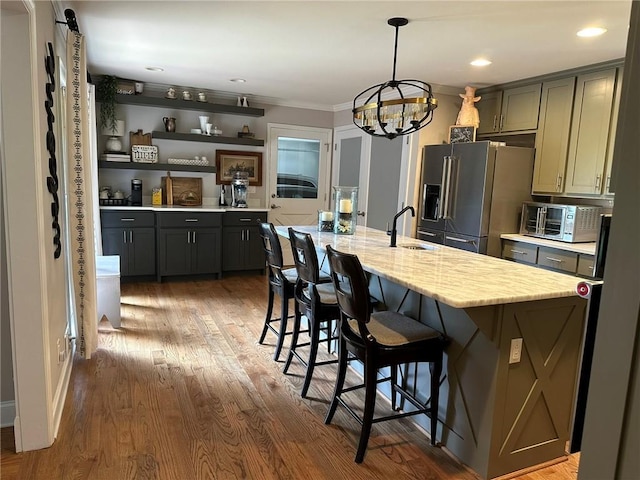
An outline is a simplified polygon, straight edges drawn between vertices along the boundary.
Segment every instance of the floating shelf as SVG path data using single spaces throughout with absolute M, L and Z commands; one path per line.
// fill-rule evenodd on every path
M 182 171 L 191 172 L 212 173 L 216 173 L 216 166 L 181 165 L 177 164 L 159 163 L 124 162 L 118 162 L 104 161 L 100 160 L 98 163 L 98 168 L 115 169 L 148 170 L 167 171 Z
M 155 97 L 140 95 L 134 95 L 116 94 L 116 102 L 120 104 L 125 104 L 156 107 L 171 108 L 183 110 L 192 110 L 223 114 L 230 114 L 243 116 L 258 117 L 264 116 L 264 109 L 249 107 L 240 107 L 235 105 L 213 104 L 215 103 L 202 102 L 194 100 L 188 101 L 180 99 L 170 99 L 162 97 Z
M 160 139 L 186 141 L 225 144 L 229 144 L 253 146 L 264 146 L 264 140 L 259 139 L 218 136 L 209 136 L 200 134 L 182 133 L 173 132 L 153 131 L 152 136 L 153 139 Z

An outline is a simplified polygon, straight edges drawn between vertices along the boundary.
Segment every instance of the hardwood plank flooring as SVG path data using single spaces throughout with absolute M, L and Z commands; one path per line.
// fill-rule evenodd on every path
M 219 479 L 385 479 L 476 480 L 481 478 L 450 457 L 443 449 L 431 447 L 427 436 L 408 420 L 375 424 L 364 463 L 357 466 L 353 461 L 360 426 L 339 407 L 331 426 L 323 423 L 335 376 L 335 364 L 316 368 L 308 400 L 300 397 L 303 367 L 295 361 L 288 376 L 282 373 L 283 362 L 273 362 L 274 336 L 269 332 L 264 345 L 258 344 L 267 298 L 265 276 L 232 276 L 221 280 L 128 283 L 122 284 L 122 329 L 112 329 L 106 320 L 99 324 L 99 349 L 90 361 L 75 360 L 57 439 L 49 449 L 15 454 L 12 429 L 2 429 L 0 476 L 1 480 L 76 479 L 106 480 L 147 479 L 170 480 Z M 571 456 L 569 461 L 512 478 L 576 480 L 578 456 Z

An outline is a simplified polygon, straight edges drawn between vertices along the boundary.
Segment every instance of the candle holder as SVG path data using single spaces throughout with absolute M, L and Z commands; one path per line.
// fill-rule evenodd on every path
M 333 232 L 334 226 L 334 214 L 332 211 L 328 211 L 318 210 L 318 232 Z
M 358 187 L 342 186 L 333 186 L 335 200 L 334 211 L 334 223 L 333 232 L 336 234 L 355 234 L 357 219 L 357 209 Z

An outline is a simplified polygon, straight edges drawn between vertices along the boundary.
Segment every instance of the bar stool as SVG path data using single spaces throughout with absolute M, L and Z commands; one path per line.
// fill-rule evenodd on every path
M 267 311 L 262 332 L 258 343 L 262 344 L 268 331 L 273 332 L 277 337 L 274 360 L 278 361 L 285 337 L 288 333 L 287 328 L 288 319 L 293 317 L 288 315 L 289 300 L 294 298 L 295 285 L 298 277 L 296 268 L 284 268 L 281 243 L 272 223 L 259 223 L 268 272 L 269 292 Z M 280 318 L 272 318 L 275 294 L 280 297 Z M 272 324 L 279 322 L 279 329 L 275 328 Z
M 365 300 L 369 295 L 367 279 L 357 256 L 336 251 L 331 246 L 327 246 L 327 255 L 340 311 L 340 336 L 338 349 L 339 365 L 333 398 L 325 419 L 325 424 L 330 424 L 339 402 L 362 425 L 360 438 L 355 458 L 356 464 L 363 461 L 373 423 L 419 414 L 427 414 L 431 421 L 431 444 L 436 446 L 436 437 L 439 390 L 444 351 L 449 342 L 442 334 L 415 320 L 398 313 L 386 311 L 372 313 L 371 304 Z M 429 406 L 423 404 L 397 383 L 397 370 L 400 365 L 414 362 L 426 362 L 430 363 L 431 391 Z M 395 410 L 397 394 L 412 404 L 417 410 L 373 418 L 378 383 L 391 381 L 391 408 Z M 364 384 L 344 388 L 349 353 L 364 363 Z M 343 400 L 341 394 L 365 387 L 365 403 L 362 418 Z M 390 366 L 391 376 L 377 380 L 378 369 Z
M 297 305 L 290 350 L 283 372 L 286 374 L 294 356 L 306 367 L 306 371 L 301 396 L 305 399 L 316 366 L 336 363 L 338 360 L 316 361 L 317 353 L 319 344 L 325 342 L 330 343 L 338 338 L 333 333 L 333 321 L 338 320 L 340 312 L 338 306 L 334 287 L 332 283 L 322 283 L 315 246 L 310 235 L 288 228 L 294 261 L 298 276 L 294 295 Z M 308 319 L 310 338 L 308 342 L 298 343 L 301 324 L 302 314 Z M 310 346 L 309 356 L 306 360 L 298 353 L 297 348 Z M 320 334 L 321 330 L 326 330 L 326 337 L 320 340 Z

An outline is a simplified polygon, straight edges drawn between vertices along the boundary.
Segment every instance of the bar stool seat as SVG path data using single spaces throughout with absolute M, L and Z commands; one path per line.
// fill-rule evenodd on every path
M 386 311 L 372 313 L 372 305 L 369 301 L 368 281 L 357 256 L 336 251 L 331 246 L 327 246 L 327 255 L 340 312 L 340 337 L 338 347 L 338 372 L 332 400 L 325 419 L 326 424 L 330 424 L 339 403 L 362 425 L 359 442 L 355 457 L 355 463 L 362 463 L 365 454 L 373 423 L 420 414 L 429 415 L 431 423 L 431 444 L 436 446 L 436 437 L 439 393 L 444 351 L 449 342 L 446 337 L 428 326 L 399 313 Z M 431 377 L 430 381 L 431 395 L 428 403 L 423 404 L 410 392 L 397 382 L 397 369 L 406 363 L 429 362 Z M 411 403 L 415 410 L 373 418 L 378 383 L 391 381 L 391 408 L 396 410 L 396 396 Z M 347 366 L 347 362 L 354 357 L 364 364 L 364 384 L 344 388 Z M 360 388 L 365 388 L 365 406 L 360 417 L 341 395 Z M 384 367 L 390 367 L 390 375 L 378 380 L 378 370 Z

